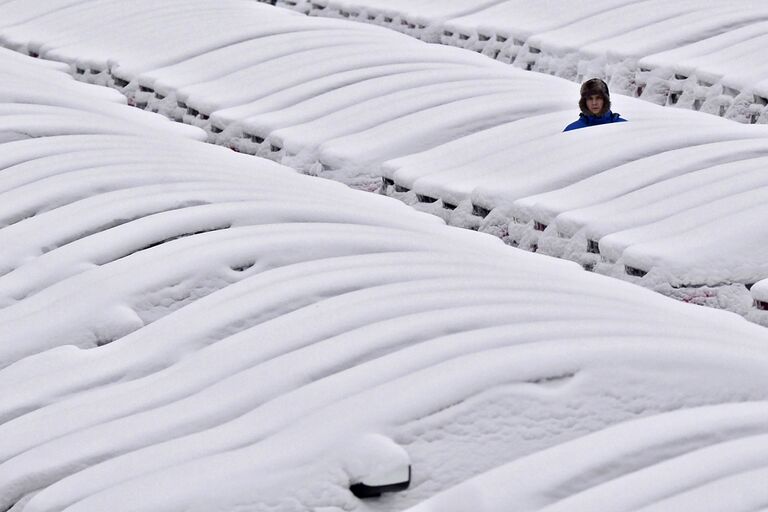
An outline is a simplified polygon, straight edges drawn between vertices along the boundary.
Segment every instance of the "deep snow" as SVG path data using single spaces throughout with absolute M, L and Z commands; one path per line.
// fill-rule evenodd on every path
M 487 235 L 452 228 L 393 199 L 355 191 L 331 181 L 304 176 L 278 164 L 199 142 L 204 132 L 123 105 L 120 97 L 66 78 L 60 66 L 0 51 L 7 89 L 0 110 L 0 202 L 3 206 L 0 295 L 0 507 L 20 511 L 280 511 L 449 510 L 444 503 L 462 510 L 508 510 L 511 501 L 521 509 L 622 510 L 661 503 L 657 509 L 739 503 L 739 510 L 759 510 L 762 495 L 768 359 L 766 330 L 732 314 L 683 304 L 630 284 L 583 271 L 575 264 L 514 249 Z M 349 484 L 411 464 L 414 471 L 410 490 L 365 503 L 351 495 Z M 96 112 L 98 122 L 82 123 Z
M 586 267 L 638 283 L 674 297 L 750 315 L 755 312 L 748 287 L 766 277 L 763 252 L 766 229 L 755 206 L 766 197 L 758 172 L 767 133 L 765 126 L 745 126 L 679 109 L 667 109 L 614 94 L 614 107 L 632 122 L 565 134 L 560 129 L 575 116 L 576 86 L 565 81 L 523 71 L 460 49 L 430 44 L 369 24 L 307 16 L 255 2 L 232 0 L 213 6 L 205 2 L 135 2 L 128 17 L 123 2 L 66 2 L 42 17 L 12 1 L 0 7 L 14 14 L 0 31 L 0 42 L 14 49 L 67 63 L 73 75 L 83 81 L 111 85 L 126 94 L 130 103 L 203 128 L 212 142 L 279 161 L 303 172 L 332 178 L 372 191 L 385 179 L 381 190 L 459 226 L 485 231 L 525 248 L 575 260 Z M 662 32 L 665 22 L 651 23 L 653 15 L 623 16 L 636 5 L 609 0 L 586 7 L 616 21 L 610 31 L 632 22 L 644 30 L 627 33 L 628 48 L 638 48 L 636 39 L 677 47 L 713 31 L 722 31 L 722 44 L 759 31 L 760 5 L 697 8 L 690 2 L 674 6 L 681 16 L 699 19 L 671 39 L 648 38 L 646 33 Z M 536 28 L 536 36 L 557 46 L 587 48 L 577 10 L 562 9 L 544 27 L 539 7 L 518 2 L 498 2 L 471 15 L 514 7 L 528 13 L 518 23 Z M 466 4 L 423 2 L 408 8 L 446 18 L 466 14 Z M 736 164 L 759 167 L 735 186 L 720 187 Z M 697 186 L 699 175 L 708 183 Z

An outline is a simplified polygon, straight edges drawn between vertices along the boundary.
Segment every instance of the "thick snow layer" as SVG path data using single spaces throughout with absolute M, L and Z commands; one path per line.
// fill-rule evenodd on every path
M 450 512 L 471 509 L 486 512 L 509 510 L 509 503 L 515 503 L 515 510 L 573 510 L 758 510 L 766 496 L 757 478 L 765 475 L 764 457 L 768 447 L 765 427 L 768 402 L 754 402 L 726 407 L 704 407 L 661 414 L 621 424 L 534 454 L 488 472 L 409 510 L 409 512 L 433 511 Z M 737 477 L 753 484 L 752 488 L 734 484 Z M 700 501 L 702 496 L 715 496 L 719 490 L 715 503 Z
M 514 204 L 524 218 L 535 218 L 546 224 L 556 222 L 559 233 L 571 236 L 584 224 L 575 216 L 578 209 L 607 202 L 618 197 L 628 197 L 631 193 L 655 184 L 656 197 L 673 199 L 679 193 L 688 191 L 688 185 L 713 183 L 739 175 L 743 169 L 742 164 L 753 160 L 758 164 L 762 157 L 768 156 L 768 145 L 764 139 L 737 139 L 728 141 L 694 145 L 659 153 L 612 168 L 566 187 L 542 194 L 528 197 Z M 606 213 L 603 220 L 611 222 L 615 215 Z M 666 188 L 674 183 L 679 184 L 679 188 Z M 644 199 L 636 205 L 645 205 L 648 199 Z M 728 184 L 738 187 L 739 183 Z
M 311 19 L 254 2 L 234 1 L 224 4 L 188 3 L 183 11 L 174 2 L 158 6 L 147 1 L 132 6 L 133 16 L 122 17 L 122 2 L 83 2 L 0 30 L 0 39 L 9 47 L 69 63 L 76 77 L 86 81 L 114 85 L 128 95 L 130 103 L 206 128 L 211 140 L 248 152 L 284 158 L 305 169 L 315 168 L 323 157 L 335 163 L 347 181 L 360 181 L 360 162 L 349 160 L 347 144 L 356 145 L 366 129 L 375 127 L 392 139 L 379 150 L 360 141 L 360 150 L 375 162 L 423 147 L 393 140 L 402 132 L 401 125 L 418 123 L 433 136 L 422 143 L 428 146 L 499 123 L 525 112 L 494 112 L 492 101 L 506 102 L 505 92 L 521 97 L 536 89 L 546 95 L 547 86 L 477 55 L 442 46 L 428 45 L 409 37 L 379 28 L 337 20 Z M 190 22 L 201 18 L 207 21 L 203 37 L 190 37 Z M 87 13 L 89 20 L 100 20 L 81 30 L 73 30 Z M 321 145 L 336 141 L 343 147 L 324 150 Z M 385 135 L 374 130 L 369 137 L 386 142 Z M 561 86 L 550 80 L 552 97 Z M 381 118 L 371 117 L 371 112 L 381 112 Z M 163 31 L 154 27 L 162 22 Z
M 128 18 L 117 0 L 64 2 L 43 16 L 14 14 L 13 23 L 0 28 L 0 40 L 9 47 L 67 63 L 73 75 L 84 81 L 112 85 L 127 95 L 129 103 L 205 129 L 209 141 L 240 151 L 270 158 L 300 170 L 375 191 L 383 177 L 383 191 L 457 225 L 490 232 L 516 245 L 575 260 L 587 267 L 636 281 L 640 274 L 651 273 L 642 283 L 675 296 L 669 287 L 736 286 L 738 298 L 719 299 L 715 305 L 743 313 L 750 311 L 747 286 L 767 276 L 761 259 L 763 230 L 750 207 L 763 199 L 759 166 L 767 133 L 764 126 L 743 126 L 679 109 L 670 110 L 614 95 L 614 108 L 631 122 L 564 133 L 561 128 L 573 119 L 577 87 L 565 81 L 520 71 L 474 53 L 420 41 L 379 27 L 337 19 L 307 17 L 252 1 L 232 0 L 214 5 L 206 2 L 135 3 Z M 759 37 L 765 8 L 751 3 L 704 7 L 689 0 L 661 9 L 659 1 L 606 0 L 572 9 L 561 4 L 519 1 L 462 3 L 429 1 L 391 4 L 388 12 L 399 12 L 396 23 L 446 27 L 458 19 L 487 23 L 491 33 L 538 56 L 541 66 L 551 54 L 567 60 L 576 47 L 582 56 L 610 62 L 641 55 L 699 45 L 687 55 L 700 56 L 727 49 Z M 70 115 L 84 103 L 72 94 L 50 101 L 44 85 L 28 89 L 17 100 L 35 104 L 4 107 L 0 128 L 3 140 L 58 133 L 127 133 L 134 123 L 109 124 L 113 103 L 87 105 L 88 117 Z M 372 0 L 355 11 L 353 2 L 296 3 L 293 8 L 364 21 L 381 6 Z M 43 192 L 28 194 L 22 189 L 6 207 L 32 215 L 51 199 Z M 98 187 L 140 186 L 142 178 L 125 167 Z M 51 77 L 61 70 L 61 64 L 21 64 L 13 73 L 23 78 L 41 67 Z M 645 96 L 662 91 L 659 71 L 645 70 Z M 697 251 L 674 249 L 695 227 Z M 757 112 L 742 93 L 732 104 L 747 116 Z M 65 184 L 72 199 L 89 195 L 88 185 Z M 46 124 L 35 123 L 39 102 L 46 104 Z M 507 32 L 493 32 L 493 21 L 509 21 Z M 680 101 L 693 101 L 687 89 L 674 89 Z M 741 59 L 738 64 L 760 74 L 760 65 Z M 0 8 L 24 10 L 15 0 Z M 96 93 L 122 103 L 112 91 Z M 692 84 L 689 69 L 679 83 Z M 719 186 L 737 174 L 739 183 Z M 677 22 L 684 30 L 669 30 Z
M 753 285 L 751 289 L 751 294 L 753 309 L 747 314 L 747 318 L 758 323 L 768 326 L 768 280 L 764 279 Z
M 752 288 L 752 293 L 753 297 L 757 300 L 762 300 L 760 301 L 768 302 L 768 280 L 762 280 L 754 285 Z
M 396 2 L 377 0 L 277 0 L 277 5 L 315 16 L 347 19 L 384 26 L 425 40 L 470 49 L 515 66 L 556 75 L 576 81 L 592 76 L 600 76 L 611 82 L 614 91 L 663 104 L 704 111 L 748 123 L 765 122 L 768 93 L 767 69 L 762 54 L 768 35 L 768 6 L 751 0 L 703 3 L 697 0 L 678 1 L 672 4 L 663 0 L 604 0 L 574 3 L 570 0 L 550 0 L 546 2 L 527 0 L 477 0 L 459 3 L 442 1 Z
M 27 113 L 50 133 L 0 143 L 0 245 L 0 494 L 0 509 L 17 512 L 90 511 L 399 510 L 431 506 L 430 498 L 461 484 L 479 489 L 477 501 L 457 487 L 466 510 L 486 510 L 499 491 L 537 509 L 548 504 L 594 511 L 596 502 L 638 506 L 686 504 L 712 493 L 748 504 L 760 500 L 768 382 L 768 333 L 734 314 L 693 307 L 607 277 L 583 271 L 575 264 L 513 249 L 492 236 L 452 228 L 391 198 L 352 190 L 336 182 L 301 175 L 275 163 L 196 141 L 194 132 L 159 122 L 153 114 L 131 111 L 133 132 L 115 132 L 109 124 L 124 125 L 129 107 L 118 104 L 90 133 L 49 126 L 47 106 Z M 354 497 L 349 486 L 390 474 L 407 474 L 410 466 L 411 488 L 368 504 Z M 84 116 L 112 101 L 95 94 L 89 106 L 69 108 Z M 499 489 L 489 483 L 497 471 L 513 475 L 512 485 Z M 25 105 L 3 100 L 0 113 Z M 72 90 L 86 99 L 91 87 Z
M 0 47 L 0 75 L 2 79 L 0 86 L 0 140 L 7 141 L 47 134 L 51 135 L 83 133 L 101 134 L 110 133 L 136 134 L 157 131 L 159 136 L 163 134 L 176 134 L 200 140 L 205 136 L 199 129 L 168 122 L 164 117 L 156 115 L 146 115 L 133 109 L 124 108 L 126 101 L 124 96 L 114 90 L 78 82 L 62 72 L 67 67 L 53 62 L 24 58 L 15 52 Z M 35 122 L 45 117 L 46 123 Z
M 467 136 L 423 152 L 384 162 L 381 173 L 391 182 L 387 192 L 419 205 L 434 206 L 431 210 L 457 225 L 472 226 L 471 214 L 463 205 L 470 204 L 476 215 L 488 215 L 473 225 L 511 240 L 515 243 L 592 266 L 596 261 L 588 251 L 600 254 L 613 263 L 632 247 L 613 274 L 623 278 L 625 265 L 647 272 L 656 267 L 654 274 L 644 281 L 648 286 L 716 286 L 741 282 L 742 298 L 748 295 L 744 287 L 768 275 L 761 261 L 764 246 L 760 213 L 753 208 L 765 201 L 765 158 L 768 154 L 767 132 L 761 127 L 746 127 L 693 113 L 677 112 L 675 116 L 658 116 L 658 108 L 619 98 L 617 102 L 631 122 L 564 133 L 559 128 L 568 120 L 564 112 L 535 115 Z M 745 305 L 726 301 L 715 305 L 746 313 Z M 645 244 L 654 239 L 655 247 Z

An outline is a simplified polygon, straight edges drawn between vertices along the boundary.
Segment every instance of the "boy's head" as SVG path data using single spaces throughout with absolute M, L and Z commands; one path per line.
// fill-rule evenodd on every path
M 601 116 L 610 110 L 611 104 L 609 90 L 607 85 L 602 79 L 594 78 L 584 82 L 581 87 L 581 97 L 579 103 L 580 110 L 584 115 Z

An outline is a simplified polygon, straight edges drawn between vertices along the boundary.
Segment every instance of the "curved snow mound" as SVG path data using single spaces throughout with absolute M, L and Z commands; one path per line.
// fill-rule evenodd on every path
M 749 318 L 758 323 L 768 326 L 768 279 L 757 282 L 751 289 L 751 297 L 752 295 L 754 309 Z
M 389 159 L 421 151 L 475 132 L 528 116 L 570 108 L 574 89 L 564 81 L 528 74 L 463 50 L 423 42 L 379 27 L 342 20 L 311 18 L 249 0 L 230 0 L 212 5 L 208 2 L 133 2 L 131 18 L 125 19 L 123 1 L 69 3 L 62 0 L 61 7 L 44 16 L 36 16 L 36 8 L 16 5 L 7 25 L 0 21 L 0 41 L 7 47 L 43 58 L 66 62 L 76 79 L 111 86 L 126 94 L 129 103 L 205 129 L 211 142 L 286 163 L 307 173 L 322 174 L 369 189 L 378 186 L 377 165 Z
M 487 235 L 453 229 L 390 198 L 357 192 L 334 182 L 301 175 L 274 163 L 184 138 L 153 116 L 108 101 L 91 95 L 89 109 L 113 109 L 113 117 L 85 132 L 72 122 L 92 111 L 83 106 L 53 125 L 46 107 L 23 118 L 13 112 L 29 104 L 11 99 L 0 102 L 2 133 L 24 133 L 28 126 L 45 126 L 49 131 L 0 143 L 0 270 L 0 509 L 18 512 L 95 511 L 404 510 L 465 482 L 480 492 L 467 509 L 478 510 L 500 491 L 489 484 L 496 471 L 515 477 L 502 491 L 534 510 L 551 504 L 569 510 L 615 504 L 614 510 L 650 505 L 683 506 L 705 495 L 746 505 L 763 501 L 763 470 L 768 374 L 767 331 L 732 314 L 696 308 L 622 282 L 582 271 L 577 265 L 516 250 Z M 68 81 L 35 61 L 26 77 L 14 71 L 30 61 L 14 56 L 22 65 L 3 60 L 20 95 L 36 82 Z M 351 492 L 357 484 L 399 484 L 410 475 L 410 487 L 367 504 Z M 125 114 L 146 129 L 124 134 Z M 94 89 L 79 87 L 71 93 L 85 100 Z M 684 475 L 675 486 L 667 474 Z
M 310 15 L 346 19 L 383 26 L 428 41 L 469 49 L 523 69 L 546 73 L 579 82 L 597 76 L 608 80 L 614 91 L 658 104 L 702 111 L 746 123 L 768 123 L 768 69 L 762 56 L 768 40 L 768 6 L 748 0 L 704 4 L 696 0 L 679 1 L 672 4 L 663 0 L 640 1 L 608 0 L 575 3 L 570 0 L 539 2 L 523 0 L 420 1 L 362 0 L 260 0 Z
M 0 63 L 2 67 L 3 79 L 0 85 L 0 101 L 3 107 L 0 129 L 0 143 L 51 135 L 107 134 L 172 136 L 204 141 L 205 135 L 200 129 L 170 122 L 163 116 L 146 114 L 125 107 L 126 98 L 117 91 L 78 82 L 66 73 L 68 67 L 61 63 L 33 59 L 0 47 Z
M 723 308 L 745 315 L 755 312 L 747 288 L 768 275 L 766 226 L 760 222 L 767 189 L 761 172 L 766 126 L 743 126 L 680 109 L 669 110 L 617 95 L 613 105 L 632 122 L 561 134 L 562 127 L 572 120 L 577 87 L 565 81 L 517 70 L 468 52 L 423 42 L 379 27 L 342 20 L 309 17 L 255 2 L 232 0 L 212 6 L 208 2 L 160 3 L 142 0 L 133 4 L 133 17 L 125 20 L 122 2 L 62 2 L 48 14 L 40 17 L 36 6 L 16 6 L 0 34 L 3 44 L 38 56 L 65 61 L 78 79 L 114 86 L 127 95 L 129 103 L 205 129 L 209 141 L 243 152 L 264 156 L 308 173 L 332 178 L 369 190 L 381 190 L 463 227 L 485 230 L 519 246 L 576 260 L 585 267 L 640 283 L 681 300 Z M 445 13 L 461 7 L 450 2 L 442 4 Z M 685 2 L 674 9 L 692 9 Z M 121 30 L 107 29 L 118 22 Z
M 632 122 L 561 133 L 562 127 L 572 120 L 577 87 L 565 81 L 512 68 L 459 49 L 433 45 L 379 27 L 342 20 L 309 17 L 256 2 L 233 0 L 211 6 L 209 2 L 159 3 L 142 0 L 133 4 L 131 19 L 124 19 L 123 2 L 62 2 L 43 17 L 34 6 L 4 5 L 14 14 L 0 31 L 4 44 L 38 56 L 64 61 L 78 79 L 114 86 L 127 95 L 129 103 L 205 129 L 209 141 L 243 152 L 264 156 L 307 173 L 333 178 L 369 190 L 380 190 L 440 216 L 452 224 L 493 233 L 518 246 L 576 260 L 585 267 L 640 283 L 681 300 L 723 308 L 745 315 L 754 313 L 748 287 L 768 276 L 766 225 L 761 222 L 767 190 L 762 168 L 767 132 L 765 126 L 743 126 L 680 109 L 670 110 L 617 95 L 613 105 Z M 723 19 L 738 25 L 741 14 L 724 8 Z M 601 11 L 635 23 L 638 17 L 621 17 L 619 6 Z M 440 6 L 446 14 L 462 7 L 449 1 Z M 693 4 L 685 2 L 673 8 L 687 12 Z M 689 25 L 704 31 L 710 21 Z M 119 23 L 121 30 L 106 29 Z
M 580 511 L 599 510 L 622 511 L 666 511 L 679 510 L 720 511 L 724 510 L 757 511 L 764 504 L 768 494 L 761 482 L 768 474 L 765 462 L 768 440 L 764 427 L 768 406 L 765 401 L 724 406 L 695 408 L 655 415 L 623 423 L 533 454 L 483 474 L 408 510 L 412 512 L 457 512 L 471 508 L 480 512 L 505 511 L 512 502 L 515 510 Z
M 762 127 L 733 125 L 725 120 L 677 111 L 675 118 L 661 119 L 655 115 L 658 108 L 627 99 L 616 101 L 632 122 L 561 133 L 559 114 L 538 115 L 479 132 L 426 151 L 382 163 L 383 186 L 386 193 L 446 219 L 451 224 L 478 229 L 504 238 L 509 243 L 527 249 L 573 260 L 590 269 L 641 284 L 681 300 L 722 308 L 750 316 L 753 310 L 749 287 L 767 276 L 768 227 L 764 223 L 768 186 L 764 169 L 768 156 L 768 133 Z

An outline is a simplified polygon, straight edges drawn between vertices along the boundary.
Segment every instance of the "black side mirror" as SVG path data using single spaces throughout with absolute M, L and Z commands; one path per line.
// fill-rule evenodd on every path
M 365 478 L 360 482 L 354 483 L 350 486 L 350 490 L 357 498 L 371 498 L 380 497 L 382 493 L 403 491 L 409 488 L 411 481 L 411 467 L 409 464 L 406 468 L 401 468 L 384 474 L 374 475 Z

